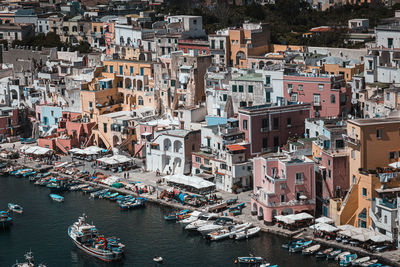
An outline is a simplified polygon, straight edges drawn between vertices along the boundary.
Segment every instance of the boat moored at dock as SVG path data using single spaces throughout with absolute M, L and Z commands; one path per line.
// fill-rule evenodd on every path
M 8 212 L 4 211 L 0 211 L 0 225 L 2 228 L 6 228 L 10 226 L 12 224 L 13 220 L 9 215 Z

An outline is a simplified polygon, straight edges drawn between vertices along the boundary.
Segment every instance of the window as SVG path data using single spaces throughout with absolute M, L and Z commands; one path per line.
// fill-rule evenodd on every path
M 121 66 L 123 65 L 119 66 L 119 74 L 122 75 L 123 73 L 123 66 Z
M 51 111 L 51 116 L 54 116 L 54 111 Z
M 383 130 L 384 129 L 377 129 L 376 132 L 376 136 L 379 140 L 380 139 L 382 138 Z
M 286 189 L 286 185 L 287 184 L 283 183 L 281 184 L 280 185 L 280 189 L 282 190 Z
M 303 184 L 304 182 L 303 177 L 303 173 L 296 173 L 295 180 L 295 184 L 300 185 L 298 184 Z
M 133 72 L 134 70 L 133 66 L 130 66 L 130 74 L 133 75 Z
M 197 163 L 201 163 L 201 158 L 199 157 L 195 157 L 196 164 Z
M 336 97 L 333 93 L 330 97 L 330 103 L 333 104 L 336 102 Z
M 287 126 L 290 127 L 291 125 L 291 118 L 287 118 Z
M 103 129 L 104 133 L 107 133 L 107 123 L 103 123 Z
M 331 164 L 331 160 L 329 159 L 328 159 L 328 166 L 332 165 Z
M 367 103 L 366 107 L 366 111 L 369 111 L 369 105 Z
M 271 94 L 268 90 L 266 93 L 266 101 L 267 103 L 271 102 Z
M 195 18 L 193 21 L 194 26 L 195 25 L 197 24 L 197 20 Z
M 243 129 L 246 130 L 248 129 L 248 124 L 247 126 L 248 122 L 247 120 L 243 120 Z
M 224 41 L 220 41 L 220 49 L 224 49 Z
M 286 199 L 286 196 L 282 194 L 280 197 L 280 201 L 281 203 L 285 203 Z
M 351 158 L 353 159 L 357 158 L 355 156 L 355 150 L 352 150 L 351 153 Z
M 97 27 L 95 26 L 93 28 L 95 33 L 96 31 L 97 33 Z
M 211 40 L 211 49 L 215 49 L 215 40 Z
M 223 94 L 223 101 L 227 101 L 227 94 Z
M 391 160 L 395 158 L 395 152 L 389 152 L 389 159 Z
M 93 102 L 89 101 L 89 108 L 92 108 L 93 106 Z
M 388 38 L 388 46 L 390 49 L 393 45 L 393 38 Z
M 291 96 L 291 102 L 297 102 L 298 100 L 298 94 L 297 93 L 293 93 L 289 96 Z
M 301 84 L 298 85 L 298 90 L 301 91 L 303 91 L 303 85 Z
M 171 86 L 175 86 L 175 82 L 177 82 L 175 80 L 171 80 Z
M 280 118 L 276 117 L 274 118 L 273 119 L 273 129 L 276 130 L 279 128 L 279 119 Z
M 320 95 L 318 94 L 314 94 L 313 97 L 313 101 L 314 105 L 320 105 Z
M 324 85 L 323 84 L 319 84 L 318 87 L 319 90 L 322 91 L 324 90 Z
M 271 82 L 271 76 L 266 76 L 266 86 L 270 86 Z
M 328 170 L 328 177 L 331 178 L 332 172 L 331 174 L 331 170 Z
M 108 72 L 108 66 L 106 65 L 104 66 L 105 72 Z
M 268 147 L 268 138 L 263 138 L 262 141 L 262 147 L 263 149 L 267 149 Z
M 387 215 L 384 215 L 384 223 L 387 224 Z
M 388 100 L 389 102 L 390 98 L 390 93 L 386 93 L 386 100 Z
M 249 93 L 253 93 L 253 85 L 249 85 L 248 87 L 248 91 Z
M 366 188 L 362 188 L 362 194 L 365 198 L 367 195 L 367 189 Z
M 289 90 L 293 89 L 293 84 L 287 84 L 287 89 Z
M 268 128 L 268 122 L 266 118 L 262 119 L 262 127 L 260 128 L 264 129 Z
M 236 85 L 232 85 L 232 92 L 237 92 L 237 86 Z
M 244 90 L 244 89 L 243 85 L 239 85 L 239 92 L 243 92 Z
M 113 73 L 113 66 L 110 66 L 110 73 Z

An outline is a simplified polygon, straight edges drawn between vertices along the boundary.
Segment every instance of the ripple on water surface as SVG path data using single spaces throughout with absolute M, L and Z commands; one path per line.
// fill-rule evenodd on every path
M 300 267 L 305 266 L 338 266 L 334 263 L 318 262 L 312 257 L 303 257 L 299 254 L 291 255 L 280 247 L 286 240 L 272 235 L 262 234 L 255 238 L 239 242 L 230 240 L 218 242 L 208 242 L 197 234 L 184 231 L 179 223 L 165 222 L 162 216 L 172 210 L 149 202 L 145 209 L 129 211 L 120 211 L 115 203 L 107 200 L 97 200 L 89 199 L 89 195 L 78 192 L 64 192 L 65 203 L 58 203 L 51 200 L 49 196 L 49 191 L 46 187 L 35 186 L 26 179 L 22 179 L 11 177 L 0 177 L 0 210 L 6 208 L 8 202 L 18 203 L 24 207 L 24 215 L 13 214 L 14 224 L 9 231 L 0 231 L 0 266 L 10 266 L 17 260 L 22 261 L 25 251 L 33 250 L 37 262 L 46 262 L 49 267 L 74 266 L 157 266 L 152 260 L 155 255 L 160 255 L 166 260 L 162 266 L 236 266 L 232 263 L 236 257 L 252 254 L 265 257 L 268 261 L 281 267 L 292 266 Z M 73 245 L 67 234 L 67 227 L 74 222 L 83 213 L 87 213 L 89 222 L 94 223 L 101 233 L 120 237 L 122 242 L 127 246 L 124 260 L 119 263 L 106 264 L 83 253 Z

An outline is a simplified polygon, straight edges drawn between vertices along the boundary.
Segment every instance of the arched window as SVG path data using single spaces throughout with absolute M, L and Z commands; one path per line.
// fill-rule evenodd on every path
M 138 99 L 138 105 L 144 105 L 143 97 L 141 96 L 139 96 Z
M 265 62 L 261 61 L 259 63 L 259 69 L 263 69 L 264 65 L 264 63 Z
M 120 37 L 120 44 L 124 44 L 124 38 L 122 37 Z
M 336 103 L 336 98 L 334 94 L 331 94 L 330 99 L 330 103 L 332 104 Z
M 73 26 L 72 29 L 73 32 L 77 32 L 77 26 Z

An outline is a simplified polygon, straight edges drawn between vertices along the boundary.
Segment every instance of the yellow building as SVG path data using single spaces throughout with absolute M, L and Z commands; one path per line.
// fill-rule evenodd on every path
M 355 226 L 368 228 L 371 224 L 370 211 L 373 199 L 378 195 L 375 190 L 382 187 L 391 188 L 400 186 L 400 180 L 395 176 L 393 180 L 393 170 L 388 169 L 388 164 L 399 160 L 400 148 L 400 118 L 376 118 L 374 119 L 361 119 L 349 120 L 347 124 L 347 135 L 346 139 L 349 156 L 350 182 L 351 186 L 344 200 L 338 199 L 331 199 L 330 204 L 330 209 L 333 219 L 335 219 L 337 225 L 342 224 L 350 224 Z
M 353 75 L 357 75 L 364 71 L 364 65 L 360 63 L 360 64 L 355 63 L 349 64 L 343 63 L 345 64 L 329 64 L 325 63 L 322 67 L 322 71 L 329 74 L 336 75 L 343 75 L 346 82 L 350 81 L 352 79 Z
M 154 84 L 153 79 L 153 62 L 125 60 L 108 60 L 103 62 L 104 66 L 95 70 L 94 77 L 92 81 L 86 84 L 82 85 L 81 94 L 81 100 L 82 114 L 97 123 L 93 130 L 93 136 L 91 137 L 95 144 L 108 149 L 117 146 L 125 145 L 131 153 L 133 149 L 132 141 L 134 141 L 134 117 L 129 113 L 133 110 L 146 108 L 157 109 L 157 98 L 153 88 Z

